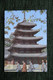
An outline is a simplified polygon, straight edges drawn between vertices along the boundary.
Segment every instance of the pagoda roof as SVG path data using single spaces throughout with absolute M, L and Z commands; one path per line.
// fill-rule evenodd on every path
M 25 27 L 24 26 L 28 27 L 32 27 L 36 26 L 36 24 L 31 22 L 29 22 L 25 20 L 21 21 L 23 22 L 18 23 L 16 27 L 13 28 L 16 28 L 21 26 Z
M 35 53 L 37 54 L 29 53 L 31 54 L 27 53 L 22 53 L 24 54 L 20 53 L 21 54 L 17 53 L 13 53 L 10 55 L 17 57 L 47 57 L 47 53 L 37 53 L 39 54 Z
M 25 20 L 21 21 L 23 22 L 18 23 L 18 25 L 23 26 L 36 26 L 36 24 L 31 22 L 29 22 Z
M 21 48 L 42 48 L 43 49 L 47 47 L 44 45 L 38 45 L 28 44 L 30 45 L 26 44 L 28 45 L 24 44 L 26 45 L 22 44 L 24 45 L 20 44 L 16 44 L 12 45 L 12 47 Z
M 30 29 L 32 30 L 27 30 L 19 29 L 14 32 L 14 33 L 18 32 L 19 30 L 19 32 L 28 33 L 36 33 L 40 31 L 40 29 L 34 30 Z
M 27 40 L 39 40 L 44 38 L 42 37 L 34 37 L 36 36 L 32 37 L 25 37 L 19 36 L 17 37 L 16 38 L 16 39 Z

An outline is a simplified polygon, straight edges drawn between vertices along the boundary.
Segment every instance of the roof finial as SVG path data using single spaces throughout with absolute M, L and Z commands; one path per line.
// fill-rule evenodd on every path
M 25 10 L 24 12 L 24 21 L 25 19 Z
M 23 19 L 24 23 L 26 21 L 25 17 L 25 13 L 26 14 L 24 10 L 24 21 Z

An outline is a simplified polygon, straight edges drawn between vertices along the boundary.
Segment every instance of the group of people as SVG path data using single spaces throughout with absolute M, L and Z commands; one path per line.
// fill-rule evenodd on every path
M 22 65 L 22 69 L 18 61 L 16 63 L 17 67 L 16 72 L 29 72 L 27 71 L 32 72 L 34 72 L 32 71 L 36 69 L 35 68 L 31 61 L 29 61 L 29 65 L 28 70 L 25 62 L 26 61 L 22 61 L 23 67 Z M 47 72 L 47 60 L 42 60 L 41 68 L 41 72 Z M 10 63 L 14 65 L 15 63 L 13 59 L 11 62 L 8 62 L 9 65 Z
M 42 60 L 42 64 L 41 68 L 42 72 L 47 72 L 47 60 L 43 61 L 45 60 Z
M 17 63 L 17 72 L 27 72 L 27 67 L 25 62 L 23 61 L 22 60 L 23 65 L 22 70 L 20 65 L 18 61 Z M 30 69 L 29 72 L 32 72 L 33 66 L 33 65 L 31 61 L 29 61 L 29 66 L 30 64 L 29 69 Z
M 20 65 L 17 61 L 17 72 L 27 72 L 27 70 L 26 63 L 24 61 L 22 62 L 23 64 L 22 70 Z M 43 61 L 45 60 L 42 60 L 41 71 L 42 72 L 47 72 L 47 60 Z M 29 72 L 33 72 L 33 69 L 35 69 L 34 66 L 30 60 L 29 63 Z

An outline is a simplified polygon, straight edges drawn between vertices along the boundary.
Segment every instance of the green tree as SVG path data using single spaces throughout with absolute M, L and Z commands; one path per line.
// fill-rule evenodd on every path
M 9 26 L 5 26 L 5 34 L 8 34 L 8 31 L 6 30 L 11 30 L 10 25 L 9 27 L 10 24 L 14 25 L 14 20 L 17 22 L 20 20 L 18 16 L 15 15 L 13 11 L 7 11 L 7 12 L 12 14 L 8 16 L 10 17 L 6 17 L 6 21 L 7 22 L 4 24 Z
M 14 19 L 17 23 L 20 19 L 19 20 L 19 15 L 17 16 L 15 15 L 13 11 L 8 11 L 7 12 L 12 14 L 10 16 L 6 18 L 6 23 L 4 23 L 9 25 L 7 26 L 5 26 L 5 34 L 8 34 L 8 31 L 6 30 L 11 30 L 10 25 L 9 27 L 10 24 L 14 25 Z M 35 16 L 33 14 L 32 17 L 31 15 L 29 19 L 26 20 L 32 22 L 39 21 L 44 24 L 48 23 L 47 22 L 46 20 L 42 20 L 41 18 L 35 18 Z M 23 10 L 22 13 L 24 13 L 24 17 L 25 19 L 25 14 L 27 11 L 27 13 L 32 10 Z M 40 10 L 40 12 L 41 16 L 44 12 L 46 13 L 48 12 L 44 10 Z M 45 34 L 46 31 L 47 30 L 43 31 Z M 38 10 L 35 10 L 36 13 Z

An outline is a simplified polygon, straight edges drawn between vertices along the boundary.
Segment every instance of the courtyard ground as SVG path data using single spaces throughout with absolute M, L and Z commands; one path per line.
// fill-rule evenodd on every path
M 4 72 L 18 72 L 16 71 L 17 69 L 17 65 L 13 65 L 9 64 L 4 67 Z M 41 65 L 37 64 L 34 64 L 34 67 L 33 72 L 41 72 Z M 25 65 L 27 66 L 27 72 L 29 72 L 29 65 Z M 23 66 L 24 65 L 21 65 L 21 69 Z

